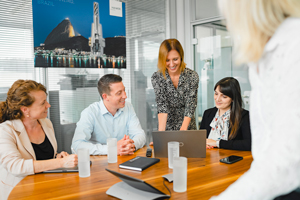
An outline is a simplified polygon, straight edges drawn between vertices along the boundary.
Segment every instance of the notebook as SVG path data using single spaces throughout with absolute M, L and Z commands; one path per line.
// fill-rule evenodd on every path
M 160 159 L 154 158 L 142 157 L 138 156 L 134 158 L 123 163 L 119 165 L 120 168 L 129 169 L 138 171 L 142 171 L 151 166 L 155 164 L 160 161 Z
M 152 135 L 153 137 L 153 143 L 154 153 L 155 157 L 168 157 L 168 142 L 172 141 L 176 141 L 179 142 L 180 150 L 180 156 L 186 157 L 189 158 L 205 158 L 206 156 L 206 129 L 202 130 L 197 130 L 175 131 L 153 131 Z
M 51 170 L 44 171 L 41 173 L 57 173 L 72 172 L 79 172 L 78 166 L 77 166 L 73 168 L 59 168 Z
M 58 173 L 73 172 L 79 172 L 78 166 L 77 166 L 73 168 L 59 168 L 51 170 L 49 170 L 41 172 L 42 173 Z M 90 161 L 90 165 L 92 165 L 92 161 Z

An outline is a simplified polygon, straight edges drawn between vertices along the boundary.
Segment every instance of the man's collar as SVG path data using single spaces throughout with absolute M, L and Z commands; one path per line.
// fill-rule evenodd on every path
M 108 113 L 112 114 L 107 110 L 107 109 L 105 105 L 103 100 L 100 101 L 100 106 L 101 114 L 104 115 Z M 119 114 L 123 112 L 124 108 L 125 107 L 118 109 L 115 115 L 113 116 L 118 116 Z
M 108 113 L 109 113 L 109 112 L 104 104 L 104 102 L 102 99 L 100 102 L 100 110 L 102 115 L 104 115 Z
M 115 117 L 116 117 L 122 113 L 125 107 L 121 108 L 119 108 L 115 115 Z M 126 103 L 125 102 L 125 104 L 126 104 Z

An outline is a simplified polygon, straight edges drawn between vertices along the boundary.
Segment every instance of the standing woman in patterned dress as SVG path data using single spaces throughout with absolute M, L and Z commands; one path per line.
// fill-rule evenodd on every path
M 151 78 L 152 84 L 155 91 L 158 115 L 158 131 L 173 130 L 197 130 L 194 114 L 197 103 L 197 95 L 199 80 L 198 74 L 194 71 L 186 67 L 184 60 L 184 52 L 180 42 L 176 39 L 167 39 L 162 42 L 159 50 L 158 67 L 158 71 L 153 74 Z

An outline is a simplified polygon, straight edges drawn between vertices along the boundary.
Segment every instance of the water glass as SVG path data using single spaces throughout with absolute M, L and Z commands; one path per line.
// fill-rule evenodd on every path
M 185 192 L 187 189 L 187 158 L 185 157 L 175 157 L 173 161 L 173 167 L 174 165 L 173 172 L 173 190 L 176 192 Z
M 87 149 L 81 148 L 82 149 L 78 149 L 77 153 L 78 155 L 78 163 L 79 173 L 79 177 L 89 177 L 90 175 L 90 157 L 89 150 Z
M 116 163 L 117 161 L 117 138 L 107 138 L 107 146 L 108 150 L 107 153 L 108 163 Z
M 173 166 L 173 161 L 174 157 L 179 157 L 179 142 L 177 142 L 171 141 L 173 142 L 168 142 L 168 164 L 169 168 L 171 168 L 172 170 Z

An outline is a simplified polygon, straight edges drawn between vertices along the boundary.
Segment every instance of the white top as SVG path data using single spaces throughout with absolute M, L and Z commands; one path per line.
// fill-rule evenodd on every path
M 300 24 L 300 18 L 287 18 L 280 26 L 265 47 L 264 55 L 257 64 L 250 64 L 249 71 L 249 76 L 252 89 L 250 99 L 250 117 L 252 137 L 252 152 L 254 160 L 250 169 L 226 190 L 217 197 L 211 199 L 225 199 L 236 200 L 259 199 L 261 200 L 272 199 L 278 196 L 289 193 L 296 189 L 300 186 L 300 131 L 299 127 L 300 121 Z M 257 74 L 257 65 L 259 70 Z
M 216 141 L 223 140 L 228 140 L 228 135 L 230 123 L 230 109 L 225 112 L 222 116 L 219 116 L 219 109 L 218 109 L 215 115 L 215 116 L 210 124 L 211 128 L 211 131 L 208 138 Z

